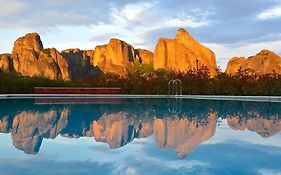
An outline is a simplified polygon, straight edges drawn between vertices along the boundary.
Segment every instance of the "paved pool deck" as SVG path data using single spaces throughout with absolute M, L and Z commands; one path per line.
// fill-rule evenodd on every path
M 231 96 L 211 95 L 178 95 L 174 96 L 164 95 L 127 95 L 123 94 L 121 95 L 101 94 L 97 95 L 87 94 L 0 94 L 0 99 L 23 99 L 44 98 L 174 98 L 191 99 L 212 100 L 236 101 L 251 101 L 272 102 L 281 102 L 281 96 Z

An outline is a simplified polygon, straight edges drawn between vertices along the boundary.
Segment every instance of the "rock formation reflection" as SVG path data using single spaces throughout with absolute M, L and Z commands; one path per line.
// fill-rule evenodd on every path
M 18 110 L 7 107 L 19 101 L 8 101 L 4 104 L 1 104 L 0 121 L 0 133 L 11 133 L 13 144 L 16 148 L 23 151 L 28 154 L 37 154 L 44 138 L 55 139 L 58 135 L 69 138 L 92 137 L 97 141 L 107 143 L 112 150 L 123 146 L 131 142 L 136 138 L 144 138 L 153 135 L 159 148 L 171 148 L 176 150 L 178 156 L 182 158 L 189 154 L 192 150 L 203 142 L 214 136 L 219 118 L 226 119 L 227 123 L 232 130 L 243 130 L 247 129 L 257 133 L 262 137 L 267 138 L 277 134 L 281 129 L 281 121 L 279 111 L 277 110 L 280 104 L 257 103 L 255 102 L 216 102 L 212 101 L 202 104 L 203 101 L 198 101 L 184 100 L 182 113 L 175 115 L 170 114 L 166 108 L 160 107 L 166 101 L 135 101 L 134 103 L 126 100 L 119 104 L 101 103 L 103 104 L 87 104 L 81 105 L 77 104 L 67 105 L 34 105 L 33 101 L 26 102 L 23 106 L 18 106 Z M 267 111 L 262 111 L 261 105 L 274 105 L 269 107 Z M 6 106 L 7 108 L 1 108 Z

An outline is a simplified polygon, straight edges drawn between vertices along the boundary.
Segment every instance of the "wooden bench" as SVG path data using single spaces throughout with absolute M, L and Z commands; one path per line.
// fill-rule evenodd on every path
M 81 88 L 63 87 L 35 87 L 34 89 L 34 93 L 37 94 L 120 94 L 122 93 L 121 88 Z

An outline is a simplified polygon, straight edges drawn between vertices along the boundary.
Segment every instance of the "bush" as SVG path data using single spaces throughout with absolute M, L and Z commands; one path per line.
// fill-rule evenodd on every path
M 29 78 L 27 77 L 22 77 L 15 73 L 8 74 L 0 71 L 0 93 L 33 93 L 35 87 L 121 87 L 124 94 L 167 94 L 168 90 L 168 82 L 172 79 L 180 79 L 182 82 L 183 94 L 195 94 L 218 95 L 281 95 L 281 75 L 275 74 L 276 73 L 260 76 L 253 74 L 249 75 L 246 71 L 239 70 L 236 75 L 229 75 L 220 72 L 218 75 L 212 78 L 208 76 L 208 70 L 205 66 L 198 70 L 194 69 L 184 72 L 167 71 L 162 69 L 155 70 L 139 69 L 139 65 L 130 71 L 126 77 L 122 77 L 118 75 L 110 73 L 103 74 L 97 77 L 91 78 L 77 79 L 72 81 L 54 80 L 50 80 L 46 78 L 38 77 Z

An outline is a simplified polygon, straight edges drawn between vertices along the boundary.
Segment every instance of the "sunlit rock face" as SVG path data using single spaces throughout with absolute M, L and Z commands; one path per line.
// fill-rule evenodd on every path
M 140 50 L 136 50 L 129 44 L 121 40 L 117 39 L 111 39 L 108 44 L 95 47 L 94 56 L 91 61 L 91 62 L 93 66 L 97 66 L 103 71 L 101 72 L 109 73 L 113 73 L 121 75 L 126 75 L 129 68 L 133 66 L 133 63 L 141 63 L 143 59 L 144 64 L 145 63 L 150 63 L 151 61 L 151 53 L 148 51 Z
M 68 109 L 64 109 L 63 111 L 59 112 L 52 110 L 48 112 L 43 113 L 35 112 L 22 112 L 15 116 L 13 120 L 12 129 L 12 133 L 11 133 L 13 141 L 14 146 L 18 149 L 23 151 L 28 154 L 34 154 L 38 153 L 43 138 L 55 138 L 64 128 L 67 124 Z
M 2 71 L 8 73 L 12 72 L 14 68 L 13 67 L 13 62 L 11 56 L 8 54 L 3 54 L 1 55 L 0 56 L 0 71 Z
M 78 49 L 67 49 L 69 50 L 64 50 L 60 53 L 67 59 L 68 65 L 68 69 L 72 79 L 74 79 L 84 77 L 84 78 L 97 76 L 98 75 L 101 73 L 100 69 L 96 67 L 93 67 L 90 62 L 91 58 L 93 58 L 94 54 L 94 51 L 90 50 L 86 51 Z
M 157 44 L 154 52 L 153 65 L 155 69 L 163 68 L 167 70 L 184 71 L 191 69 L 202 68 L 200 67 L 205 66 L 209 69 L 211 77 L 217 74 L 217 68 L 215 54 L 209 49 L 202 45 L 191 36 L 188 32 L 183 29 L 179 29 L 175 39 L 160 38 Z
M 280 119 L 274 120 L 276 119 L 268 120 L 270 119 L 255 117 L 257 118 L 250 118 L 248 119 L 246 118 L 242 120 L 241 121 L 241 117 L 239 121 L 239 117 L 228 117 L 227 120 L 227 122 L 230 128 L 234 130 L 245 130 L 247 129 L 254 132 L 258 133 L 261 137 L 266 138 L 270 137 L 276 134 L 281 131 L 281 121 Z
M 150 50 L 140 49 L 136 49 L 135 51 L 136 55 L 135 53 L 137 59 L 134 60 L 139 60 L 140 63 L 145 64 L 153 64 L 153 52 L 149 51 Z
M 43 49 L 43 45 L 41 41 L 40 36 L 36 33 L 30 33 L 20 38 L 15 41 L 14 44 L 12 55 L 14 68 L 16 72 L 17 72 L 24 76 L 34 77 L 35 76 L 45 77 L 51 79 L 59 79 L 68 80 L 71 78 L 68 73 L 68 64 L 66 60 L 57 50 L 53 48 L 49 49 Z
M 108 143 L 111 149 L 112 148 L 118 148 L 125 145 L 130 142 L 135 138 L 138 138 L 140 134 L 141 130 L 141 125 L 134 122 L 128 115 L 128 113 L 124 112 L 119 112 L 121 113 L 111 114 L 103 114 L 103 115 L 98 121 L 94 121 L 93 124 L 93 131 L 94 137 L 96 141 L 101 142 Z M 142 135 L 147 135 L 147 133 L 146 133 Z
M 254 56 L 252 56 L 246 59 L 247 58 L 241 57 L 235 57 L 230 60 L 227 65 L 226 73 L 229 74 L 235 74 L 237 73 L 239 69 L 245 71 L 250 74 L 256 74 L 261 75 L 274 73 L 281 74 L 281 57 L 274 53 L 274 52 L 267 50 L 262 50 L 261 52 Z
M 175 118 L 159 119 L 155 119 L 150 122 L 139 123 L 130 118 L 126 112 L 122 112 L 114 114 L 105 114 L 97 121 L 93 121 L 93 131 L 94 137 L 96 141 L 103 142 L 108 144 L 110 148 L 118 148 L 125 145 L 130 142 L 135 138 L 144 138 L 154 134 L 157 144 L 162 148 L 175 148 L 180 158 L 181 157 L 185 157 L 194 148 L 201 143 L 214 135 L 216 127 L 217 117 L 215 113 L 210 114 L 208 118 L 204 121 L 190 120 L 187 118 Z
M 154 120 L 153 128 L 156 141 L 158 145 L 162 148 L 176 148 L 177 153 L 179 157 L 185 157 L 189 153 L 197 146 L 201 143 L 210 138 L 215 134 L 217 118 L 217 116 L 215 113 L 211 113 L 206 120 L 207 121 L 190 120 L 187 118 L 181 118 L 183 119 L 178 118 L 158 119 Z
M 94 66 L 98 66 L 103 72 L 107 72 L 121 74 L 125 74 L 127 70 L 127 68 L 131 66 L 132 65 L 133 57 L 134 54 L 133 51 L 134 50 L 132 46 L 128 44 L 123 41 L 116 39 L 111 39 L 107 45 L 99 46 L 98 45 L 95 49 L 94 58 L 93 57 L 92 63 Z

